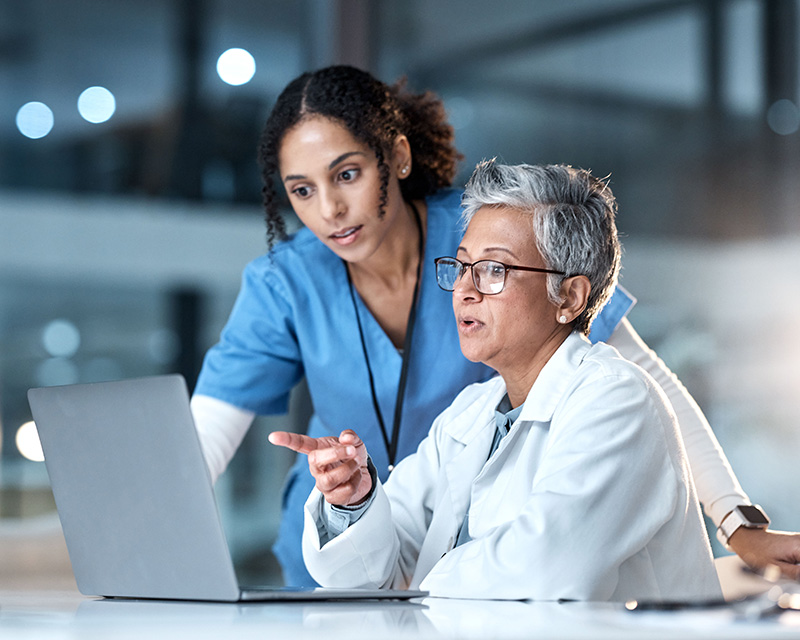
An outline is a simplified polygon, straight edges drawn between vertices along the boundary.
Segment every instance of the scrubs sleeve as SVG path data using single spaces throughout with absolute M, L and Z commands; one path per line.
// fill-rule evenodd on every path
M 608 342 L 610 337 L 615 330 L 637 302 L 636 298 L 627 291 L 621 285 L 617 284 L 610 298 L 602 308 L 592 323 L 588 338 L 592 344 L 599 342 Z
M 275 269 L 270 257 L 266 256 L 247 266 L 243 274 L 241 290 L 219 341 L 207 354 L 195 389 L 196 394 L 208 396 L 260 415 L 287 413 L 290 392 L 303 376 L 303 368 L 296 330 L 298 320 L 309 322 L 314 319 L 297 318 L 297 304 L 290 295 L 291 289 Z
M 655 353 L 644 342 L 627 319 L 623 319 L 608 341 L 622 356 L 643 368 L 655 379 L 665 392 L 675 411 L 699 498 L 707 514 L 718 527 L 723 517 L 737 505 L 751 503 L 739 483 L 703 412 L 678 378 Z

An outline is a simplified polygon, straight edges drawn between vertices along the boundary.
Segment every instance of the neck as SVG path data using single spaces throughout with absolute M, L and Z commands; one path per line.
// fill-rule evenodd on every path
M 354 281 L 377 281 L 391 288 L 397 288 L 399 283 L 411 276 L 415 277 L 418 263 L 422 258 L 419 249 L 419 240 L 420 228 L 410 204 L 402 202 L 404 211 L 393 217 L 392 227 L 387 231 L 378 251 L 358 263 L 348 263 L 348 268 Z M 419 225 L 423 225 L 421 219 Z
M 503 370 L 497 369 L 506 384 L 509 399 L 514 409 L 524 403 L 534 384 L 543 368 L 570 334 L 572 329 L 568 326 L 558 325 L 556 329 L 542 346 L 538 349 L 534 356 L 521 365 L 504 367 Z

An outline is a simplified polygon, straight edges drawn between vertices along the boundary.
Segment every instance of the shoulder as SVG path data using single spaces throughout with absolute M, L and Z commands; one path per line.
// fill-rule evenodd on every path
M 639 366 L 623 357 L 616 348 L 603 342 L 592 345 L 587 351 L 579 368 L 580 377 L 584 379 L 628 381 L 632 385 L 648 389 L 652 384 L 652 378 Z
M 308 228 L 303 227 L 296 232 L 274 245 L 272 249 L 267 253 L 254 260 L 251 264 L 255 269 L 259 269 L 265 272 L 279 272 L 296 263 L 316 258 L 320 259 L 331 253 Z
M 655 461 L 666 452 L 676 472 L 681 474 L 682 443 L 675 414 L 671 404 L 659 384 L 642 368 L 621 356 L 615 348 L 599 342 L 588 350 L 578 370 L 572 392 L 554 417 L 554 423 L 563 436 L 572 437 L 578 432 L 624 448 L 636 447 L 643 460 L 648 454 Z
M 451 189 L 444 189 L 426 198 L 428 236 L 427 241 L 430 249 L 440 255 L 454 251 L 457 246 L 463 232 L 462 226 L 460 222 L 462 209 L 461 204 L 462 191 Z
M 277 313 L 282 317 L 305 317 L 304 322 L 310 322 L 309 318 L 316 318 L 320 306 L 330 303 L 331 292 L 348 291 L 341 286 L 346 283 L 346 275 L 338 257 L 318 240 L 311 231 L 303 228 L 285 240 L 275 245 L 270 251 L 247 264 L 242 275 L 241 287 L 235 308 L 265 318 L 275 318 Z
M 635 398 L 641 399 L 641 394 L 652 395 L 656 386 L 651 377 L 637 365 L 624 358 L 614 347 L 604 343 L 591 344 L 586 338 L 572 333 L 551 358 L 541 372 L 528 397 L 531 402 L 530 409 L 526 399 L 526 409 L 534 414 L 536 419 L 544 420 L 560 407 L 574 406 L 585 402 L 599 409 L 626 397 L 631 400 Z
M 630 414 L 648 415 L 653 419 L 668 424 L 673 423 L 673 410 L 662 389 L 649 373 L 636 364 L 626 359 L 613 347 L 604 343 L 593 344 L 586 353 L 573 381 L 574 401 L 580 406 L 593 407 L 598 410 L 613 411 Z
M 278 243 L 267 253 L 251 261 L 245 268 L 244 278 L 256 282 L 260 281 L 279 288 L 283 285 L 322 276 L 330 270 L 330 263 L 338 260 L 334 254 L 318 240 L 311 231 L 304 227 Z
M 523 413 L 532 419 L 549 423 L 549 435 L 553 442 L 569 448 L 580 441 L 581 447 L 588 450 L 598 446 L 607 451 L 623 451 L 631 447 L 641 447 L 642 456 L 647 451 L 677 451 L 676 426 L 673 413 L 660 388 L 644 370 L 621 357 L 613 347 L 600 343 L 596 345 L 587 345 L 578 358 L 577 364 L 559 391 L 557 384 L 548 389 L 539 389 L 539 405 L 528 408 L 527 400 Z M 558 397 L 552 400 L 552 410 L 548 409 L 548 399 L 552 394 Z
M 453 218 L 458 218 L 461 214 L 461 200 L 463 191 L 459 189 L 442 189 L 431 195 L 426 198 L 426 204 L 428 209 L 429 215 L 438 216 L 445 216 Z

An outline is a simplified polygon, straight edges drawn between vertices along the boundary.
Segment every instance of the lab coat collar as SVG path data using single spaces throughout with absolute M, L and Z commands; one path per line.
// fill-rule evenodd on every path
M 577 333 L 572 333 L 564 341 L 543 368 L 528 395 L 524 404 L 522 412 L 515 422 L 526 421 L 549 422 L 573 377 L 576 370 L 592 346 L 586 337 Z M 495 408 L 508 390 L 504 381 L 499 375 L 486 382 L 473 384 L 464 391 L 453 404 L 463 401 L 463 406 L 457 415 L 464 416 L 465 420 L 451 419 L 445 429 L 448 436 L 466 445 L 482 434 L 490 439 L 492 435 L 486 436 L 485 431 L 493 433 Z
M 557 406 L 563 397 L 574 376 L 575 371 L 581 363 L 592 346 L 584 335 L 573 332 L 565 340 L 541 370 L 527 397 L 518 420 L 525 421 L 550 422 Z
M 485 382 L 472 384 L 455 400 L 454 405 L 461 400 L 465 400 L 463 407 L 453 419 L 449 420 L 443 431 L 449 436 L 460 443 L 467 445 L 488 430 L 490 440 L 494 422 L 494 415 L 496 407 L 506 393 L 506 385 L 502 378 L 498 375 Z

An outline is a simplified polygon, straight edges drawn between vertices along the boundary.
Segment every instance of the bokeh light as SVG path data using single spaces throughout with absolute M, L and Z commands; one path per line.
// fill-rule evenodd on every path
M 71 357 L 77 352 L 80 345 L 81 339 L 80 333 L 76 326 L 70 321 L 62 319 L 57 319 L 48 323 L 42 332 L 42 344 L 50 356 L 57 357 Z
M 54 125 L 54 118 L 52 110 L 44 103 L 33 101 L 25 104 L 18 111 L 16 117 L 16 124 L 19 131 L 25 136 L 31 139 L 39 139 L 49 134 Z
M 249 52 L 240 48 L 231 48 L 219 56 L 217 63 L 217 72 L 220 78 L 228 84 L 236 86 L 243 85 L 250 81 L 255 74 L 256 66 L 255 60 Z
M 78 100 L 78 110 L 81 116 L 89 122 L 97 124 L 108 121 L 113 115 L 116 109 L 116 101 L 114 96 L 108 89 L 98 86 L 94 86 L 88 88 L 81 93 Z
M 771 130 L 780 135 L 790 135 L 796 132 L 800 129 L 800 109 L 791 101 L 787 99 L 781 99 L 772 104 L 767 111 L 767 123 Z
M 37 462 L 44 461 L 44 457 L 36 426 L 32 420 L 21 425 L 16 434 L 16 445 L 21 455 L 29 460 Z

